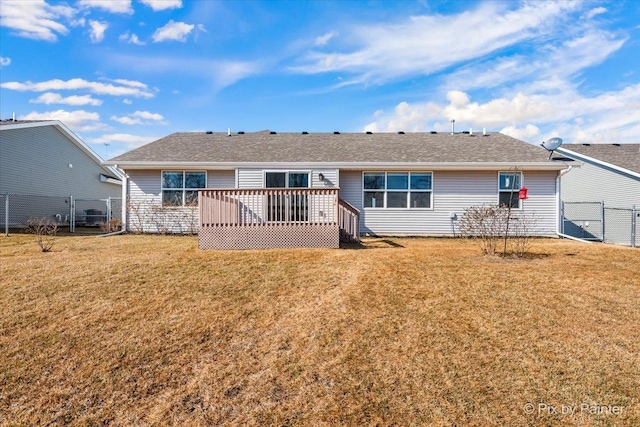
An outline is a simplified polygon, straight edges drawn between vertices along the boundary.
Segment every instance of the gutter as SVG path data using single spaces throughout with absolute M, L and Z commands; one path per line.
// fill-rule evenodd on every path
M 562 203 L 561 194 L 561 177 L 565 175 L 573 169 L 573 165 L 569 165 L 567 169 L 559 171 L 559 172 L 556 178 L 556 184 L 557 194 L 556 205 L 557 218 L 558 220 L 556 226 L 556 233 L 561 236 L 561 230 L 563 230 L 563 226 L 564 220 L 562 216 L 560 207 Z
M 410 169 L 437 170 L 461 170 L 465 171 L 476 170 L 508 170 L 515 166 L 524 171 L 562 170 L 568 167 L 567 163 L 537 162 L 294 162 L 178 162 L 165 161 L 155 162 L 115 161 L 108 161 L 103 164 L 114 166 L 124 170 L 175 169 L 230 170 L 241 168 L 275 169 L 282 168 L 329 168 L 347 170 L 406 170 Z

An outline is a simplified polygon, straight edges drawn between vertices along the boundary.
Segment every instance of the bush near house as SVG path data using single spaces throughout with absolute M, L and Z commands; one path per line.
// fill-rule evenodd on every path
M 247 251 L 198 251 L 195 237 L 130 235 L 105 238 L 60 236 L 50 254 L 41 254 L 29 235 L 0 237 L 0 425 L 181 425 L 378 425 L 563 426 L 640 425 L 640 342 L 637 335 L 640 322 L 640 252 L 632 249 L 545 239 L 535 240 L 526 259 L 483 257 L 468 239 L 367 239 L 362 249 L 319 249 Z M 577 409 L 573 415 L 562 413 L 562 405 Z

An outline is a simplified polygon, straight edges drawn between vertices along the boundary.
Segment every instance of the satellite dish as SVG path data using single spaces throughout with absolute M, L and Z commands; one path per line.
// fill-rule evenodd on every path
M 554 137 L 545 142 L 541 144 L 545 149 L 549 151 L 553 151 L 558 148 L 562 145 L 563 141 L 561 138 L 555 137 Z
M 545 149 L 550 152 L 549 159 L 550 159 L 553 154 L 553 151 L 560 147 L 562 145 L 563 141 L 562 139 L 558 137 L 553 137 L 555 138 L 552 138 L 547 141 L 543 141 L 541 145 Z

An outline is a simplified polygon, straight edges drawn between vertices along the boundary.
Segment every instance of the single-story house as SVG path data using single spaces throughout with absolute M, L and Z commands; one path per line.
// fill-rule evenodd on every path
M 550 159 L 546 150 L 499 133 L 475 134 L 467 132 L 455 133 L 280 133 L 264 131 L 252 133 L 221 133 L 205 132 L 175 133 L 109 160 L 106 164 L 119 167 L 126 173 L 123 197 L 127 198 L 126 226 L 128 230 L 150 232 L 186 232 L 198 230 L 202 247 L 338 246 L 338 233 L 357 239 L 359 235 L 451 236 L 457 234 L 457 222 L 466 207 L 491 203 L 512 203 L 514 212 L 535 212 L 538 220 L 537 234 L 555 236 L 558 230 L 559 206 L 559 173 L 568 166 L 564 162 Z M 518 189 L 528 188 L 528 200 L 518 200 Z
M 562 176 L 561 181 L 562 199 L 564 206 L 564 232 L 577 237 L 633 245 L 632 240 L 636 234 L 637 212 L 640 208 L 640 144 L 565 144 L 556 150 L 557 153 L 582 164 L 580 168 Z
M 59 223 L 69 223 L 72 216 L 71 207 L 73 200 L 120 198 L 122 193 L 122 175 L 116 168 L 102 164 L 103 160 L 85 143 L 60 121 L 26 121 L 9 119 L 0 121 L 0 193 L 3 197 L 2 205 L 6 204 L 8 197 L 9 211 L 9 226 L 16 227 L 24 226 L 29 217 L 44 217 L 57 218 Z M 93 208 L 93 212 L 105 213 L 105 204 L 98 201 L 85 204 L 87 210 Z M 0 209 L 0 224 L 6 225 L 6 209 Z

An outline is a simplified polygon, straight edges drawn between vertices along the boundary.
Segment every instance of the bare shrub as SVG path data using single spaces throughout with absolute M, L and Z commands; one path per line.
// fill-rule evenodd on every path
M 466 209 L 460 219 L 459 228 L 462 235 L 466 237 L 474 239 L 478 244 L 485 255 L 496 255 L 498 246 L 505 232 L 508 215 L 507 208 L 493 204 L 484 204 L 486 205 L 474 206 Z
M 459 228 L 463 236 L 476 240 L 484 255 L 494 255 L 498 253 L 498 248 L 502 241 L 510 249 L 510 253 L 518 257 L 524 257 L 533 242 L 538 222 L 535 213 L 513 212 L 508 207 L 495 204 L 487 204 L 479 206 L 474 206 L 466 209 L 460 220 Z M 507 256 L 506 249 L 502 255 Z
M 129 198 L 127 202 L 128 227 L 131 232 L 135 234 L 140 234 L 144 232 L 144 206 L 143 202 L 139 201 L 133 201 Z
M 122 222 L 119 219 L 115 218 L 111 218 L 108 223 L 103 222 L 99 224 L 100 227 L 103 232 L 108 233 L 114 232 L 120 230 L 122 226 Z
M 39 218 L 31 218 L 27 220 L 27 230 L 36 235 L 36 241 L 42 252 L 49 252 L 52 248 L 57 237 L 58 228 L 58 224 L 55 220 L 44 217 Z

